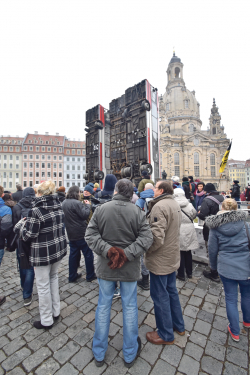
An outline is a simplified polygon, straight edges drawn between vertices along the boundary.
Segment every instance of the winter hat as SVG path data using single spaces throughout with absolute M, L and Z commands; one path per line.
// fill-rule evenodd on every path
M 233 182 L 238 184 L 240 182 L 237 180 L 233 180 Z
M 154 187 L 153 184 L 149 183 L 148 182 L 145 186 L 145 190 L 152 189 L 153 191 Z
M 99 184 L 97 183 L 95 183 L 94 186 L 94 188 L 99 188 Z
M 23 198 L 28 197 L 35 197 L 35 192 L 33 188 L 32 187 L 28 187 L 24 189 L 23 192 Z
M 204 188 L 204 191 L 208 193 L 215 191 L 216 191 L 216 189 L 214 185 L 215 184 L 209 183 L 207 183 Z
M 60 187 L 55 191 L 60 192 L 66 193 L 65 192 L 65 188 L 66 187 L 62 186 Z
M 92 195 L 94 191 L 93 188 L 93 186 L 90 186 L 94 184 L 90 183 L 86 185 L 84 191 L 87 191 Z
M 188 178 L 187 177 L 183 177 L 182 180 L 184 182 L 188 182 Z
M 111 192 L 111 194 L 113 194 L 115 186 L 115 185 L 117 182 L 117 177 L 116 179 L 115 175 L 111 174 L 107 174 L 105 180 L 104 189 L 102 189 L 106 192 Z
M 175 182 L 179 182 L 180 180 L 181 179 L 177 176 L 172 176 L 171 180 Z
M 185 196 L 185 194 L 184 190 L 180 188 L 176 188 L 175 190 L 174 188 L 174 194 L 173 195 L 174 197 Z
M 147 170 L 143 170 L 141 173 L 142 176 L 148 176 L 148 171 Z

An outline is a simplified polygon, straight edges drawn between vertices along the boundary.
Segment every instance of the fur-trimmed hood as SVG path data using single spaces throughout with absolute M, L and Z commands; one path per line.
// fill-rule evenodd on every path
M 220 231 L 225 232 L 227 232 L 227 235 L 232 236 L 236 234 L 242 227 L 244 225 L 244 221 L 246 221 L 248 216 L 248 213 L 244 211 L 237 210 L 235 211 L 230 211 L 220 212 L 219 214 L 210 216 L 206 218 L 205 222 L 206 226 L 210 229 L 220 228 Z

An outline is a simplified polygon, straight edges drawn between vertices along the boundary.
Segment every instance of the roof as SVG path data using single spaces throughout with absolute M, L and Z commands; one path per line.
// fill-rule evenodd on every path
M 177 62 L 181 62 L 181 59 L 176 56 L 175 57 L 175 53 L 174 51 L 172 59 L 170 60 L 170 64 L 173 63 Z

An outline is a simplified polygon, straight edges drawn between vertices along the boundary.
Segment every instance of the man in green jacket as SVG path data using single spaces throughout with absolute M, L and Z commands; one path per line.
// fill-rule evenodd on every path
M 149 176 L 147 171 L 145 170 L 143 170 L 141 174 L 142 175 L 142 179 L 139 184 L 138 188 L 138 192 L 140 193 L 145 190 L 145 186 L 147 183 L 151 183 L 154 187 L 154 183 L 150 178 L 150 176 Z
M 122 179 L 116 182 L 114 196 L 112 200 L 96 208 L 85 234 L 85 239 L 89 246 L 97 255 L 96 273 L 99 285 L 99 297 L 95 320 L 95 331 L 92 348 L 95 359 L 96 366 L 101 367 L 104 363 L 105 354 L 108 347 L 108 339 L 110 320 L 110 313 L 116 281 L 120 281 L 120 287 L 123 310 L 123 351 L 125 366 L 129 368 L 133 365 L 141 349 L 141 341 L 138 335 L 137 281 L 140 279 L 140 256 L 146 252 L 153 242 L 153 237 L 144 212 L 138 207 L 131 203 L 134 189 L 132 183 L 126 179 Z

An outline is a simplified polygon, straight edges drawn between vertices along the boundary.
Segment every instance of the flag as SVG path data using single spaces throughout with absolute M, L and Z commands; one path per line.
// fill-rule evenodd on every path
M 219 173 L 222 173 L 224 170 L 226 166 L 228 159 L 232 143 L 232 141 L 231 141 L 223 157 L 221 162 L 220 167 Z

